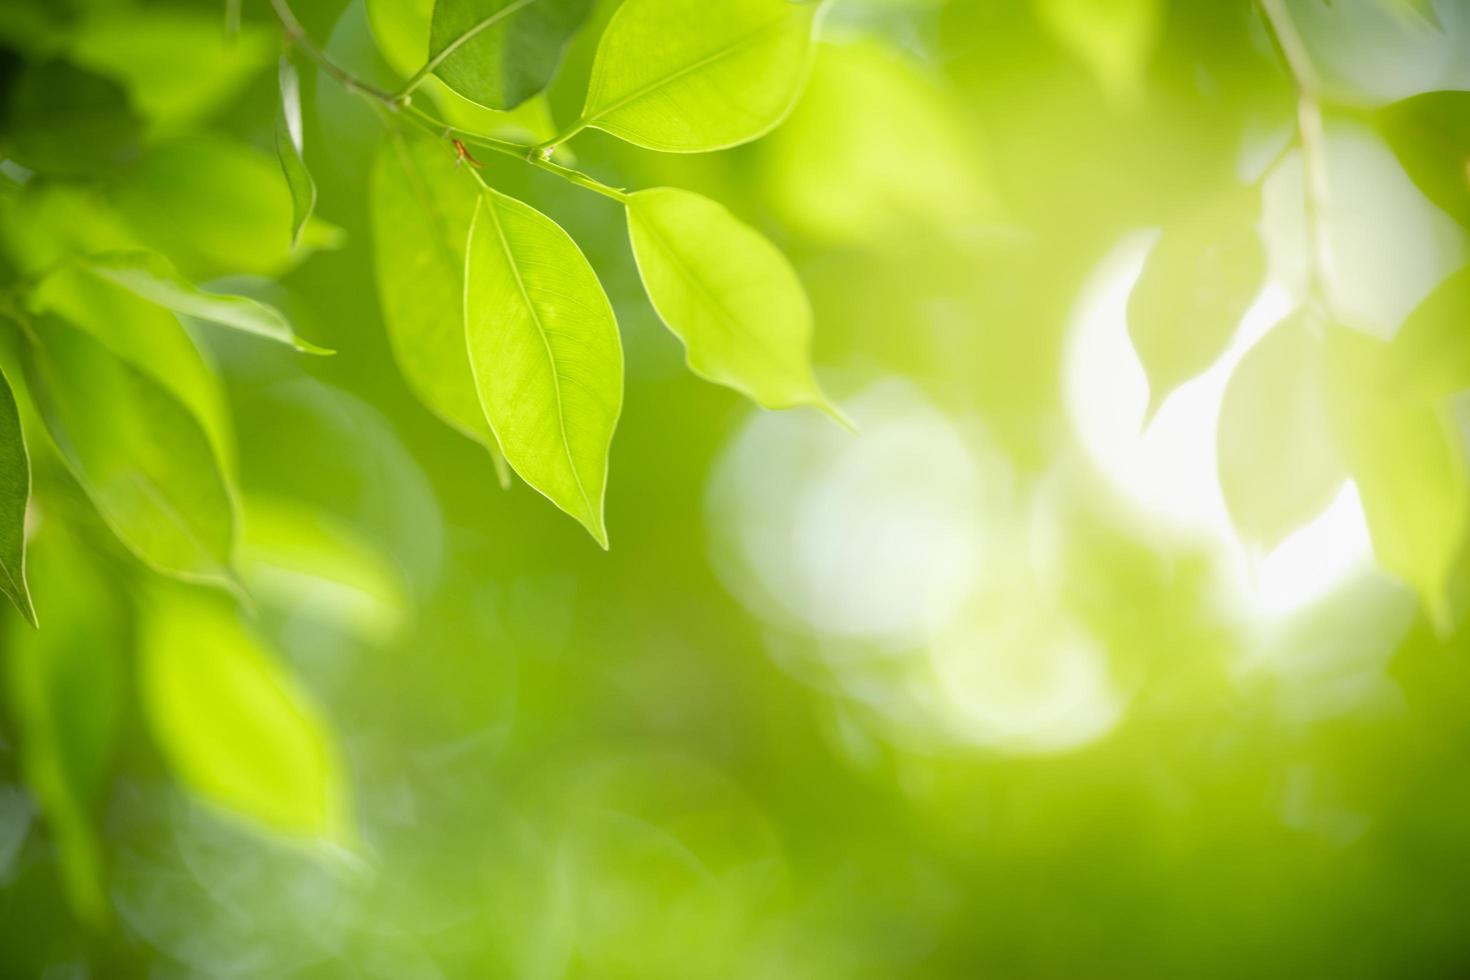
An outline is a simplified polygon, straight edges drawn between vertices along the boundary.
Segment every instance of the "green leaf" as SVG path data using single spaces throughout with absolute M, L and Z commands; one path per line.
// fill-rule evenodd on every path
M 611 18 L 596 52 L 586 102 L 580 117 L 567 135 L 592 126 L 642 147 L 673 152 L 695 152 L 722 149 L 758 138 L 776 126 L 787 114 L 800 91 L 811 56 L 813 24 L 819 4 L 779 0 L 626 0 Z
M 1417 95 L 1392 104 L 1380 111 L 1378 118 L 1383 134 L 1411 180 L 1427 198 L 1465 227 L 1470 227 L 1470 91 L 1437 91 Z
M 61 267 L 41 280 L 28 298 L 28 307 L 38 313 L 51 313 L 88 332 L 116 356 L 147 375 L 185 405 L 208 434 L 212 447 L 228 474 L 235 471 L 235 451 L 232 421 L 218 379 L 176 316 L 169 311 L 102 277 L 94 268 L 73 263 Z
M 470 361 L 484 412 L 511 467 L 532 486 L 581 523 L 604 548 L 608 547 L 603 505 L 610 445 L 622 405 L 623 357 L 614 314 L 600 283 L 575 242 L 551 219 L 522 202 L 485 187 L 475 210 L 467 242 L 464 316 Z
M 555 136 L 556 128 L 544 95 L 529 98 L 516 108 L 508 111 L 495 110 L 465 98 L 432 74 L 418 79 L 414 99 L 426 91 L 438 105 L 445 121 L 459 128 L 500 138 L 529 143 L 542 142 Z M 435 0 L 367 0 L 366 12 L 374 39 L 385 61 L 404 78 L 417 77 L 428 60 L 428 39 Z
M 584 21 L 591 6 L 590 0 L 435 0 L 429 38 L 430 57 L 427 66 L 452 89 L 473 102 L 495 109 L 512 109 L 547 87 L 560 61 L 567 42 Z
M 376 277 L 385 323 L 396 361 L 415 396 L 446 423 L 487 448 L 494 459 L 503 486 L 510 480 L 496 438 L 485 416 L 470 365 L 464 330 L 464 258 L 471 220 L 480 196 L 475 184 L 456 166 L 455 157 L 444 142 L 414 133 L 391 130 L 379 146 L 373 165 L 371 197 Z
M 334 736 L 318 709 L 279 662 L 242 625 L 232 605 L 221 596 L 173 587 L 152 593 L 143 611 L 139 643 L 139 692 L 149 727 L 162 753 L 182 783 L 201 798 L 280 833 L 348 845 L 352 839 L 347 792 Z
M 119 211 L 147 245 L 166 254 L 188 277 L 200 280 L 235 274 L 278 275 L 309 250 L 340 245 L 341 232 L 317 217 L 309 218 L 297 249 L 281 231 L 292 224 L 293 207 L 289 191 L 281 181 L 279 167 L 271 158 L 245 144 L 214 134 L 198 134 L 154 148 L 147 154 L 113 193 Z
M 1405 393 L 1433 397 L 1444 397 L 1470 387 L 1470 265 L 1449 276 L 1411 313 L 1391 342 L 1388 352 L 1390 382 Z
M 1390 357 L 1382 342 L 1341 328 L 1333 333 L 1332 360 L 1334 420 L 1338 441 L 1359 490 L 1377 561 L 1413 587 L 1441 634 L 1453 626 L 1448 587 L 1470 526 L 1470 479 L 1467 475 L 1465 448 L 1446 404 L 1407 396 L 1391 387 L 1385 376 Z
M 132 252 L 94 256 L 85 260 L 86 267 L 97 276 L 121 287 L 139 297 L 173 312 L 279 342 L 306 353 L 325 355 L 334 352 L 303 340 L 296 336 L 289 320 L 278 309 L 250 297 L 211 292 L 186 281 L 165 257 L 156 253 Z
M 25 558 L 26 546 L 25 524 L 31 482 L 29 457 L 15 399 L 8 378 L 0 371 L 0 588 L 33 627 L 37 622 L 26 580 Z
M 666 325 L 685 344 L 689 367 L 704 378 L 732 388 L 768 409 L 812 405 L 837 415 L 813 375 L 810 359 L 812 313 L 805 293 L 790 263 L 772 244 L 717 203 L 691 192 L 666 187 L 635 192 L 626 198 L 629 229 L 639 272 L 654 307 Z
M 909 231 L 964 230 L 989 218 L 993 206 L 980 161 L 961 119 L 943 88 L 899 52 L 872 40 L 852 43 L 818 45 L 812 76 L 790 117 L 761 144 L 771 200 L 788 223 L 823 241 L 905 245 Z
M 234 37 L 227 37 L 214 11 L 180 9 L 175 6 L 132 6 L 116 9 L 91 9 L 77 24 L 68 54 L 75 62 L 123 83 L 139 112 L 148 119 L 151 138 L 174 133 L 200 123 L 231 102 L 271 62 L 278 47 L 277 31 L 265 23 L 244 24 Z
M 36 631 L 15 626 L 8 632 L 6 664 L 11 707 L 20 738 L 22 768 L 28 785 L 41 806 L 59 851 L 64 885 L 72 908 L 83 921 L 97 926 L 107 918 L 107 901 L 95 813 L 111 758 L 121 706 L 120 678 L 121 642 L 127 631 L 126 617 L 117 600 L 118 590 L 97 575 L 95 558 L 53 523 L 43 529 L 34 548 L 34 575 L 47 627 Z
M 184 580 L 234 586 L 231 564 L 235 522 L 233 498 L 207 435 L 189 409 L 150 377 L 119 358 L 85 332 L 52 316 L 33 321 L 36 346 L 28 368 L 32 391 L 56 445 L 108 526 L 139 559 L 155 570 Z
M 299 79 L 295 69 L 287 57 L 282 57 L 279 66 L 279 83 L 281 95 L 281 105 L 276 124 L 275 139 L 276 152 L 291 195 L 293 209 L 291 229 L 291 241 L 293 248 L 299 244 L 304 227 L 315 209 L 317 189 L 304 160 L 303 128 Z
M 1180 385 L 1207 369 L 1224 352 L 1265 278 L 1266 262 L 1264 250 L 1254 225 L 1260 202 L 1255 191 L 1234 187 L 1228 192 L 1208 201 L 1167 225 L 1150 253 L 1129 298 L 1127 312 L 1129 334 L 1148 381 L 1149 401 L 1144 421 L 1146 426 L 1170 394 Z
M 5 94 L 0 94 L 0 154 L 34 171 L 66 177 L 88 177 L 120 169 L 136 159 L 140 150 L 141 122 L 132 109 L 123 88 L 111 79 L 83 70 L 68 62 L 55 60 L 25 67 L 16 78 L 7 81 Z
M 1230 517 L 1241 538 L 1266 553 L 1328 506 L 1347 476 L 1337 451 L 1330 414 L 1323 346 L 1300 314 L 1281 321 L 1246 353 L 1227 384 L 1220 413 L 1217 452 L 1219 480 Z

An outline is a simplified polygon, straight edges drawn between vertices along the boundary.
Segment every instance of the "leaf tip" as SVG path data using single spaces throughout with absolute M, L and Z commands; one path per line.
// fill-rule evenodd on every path
M 813 403 L 816 408 L 852 435 L 859 435 L 861 431 L 857 423 L 832 401 L 825 397 L 821 397 Z

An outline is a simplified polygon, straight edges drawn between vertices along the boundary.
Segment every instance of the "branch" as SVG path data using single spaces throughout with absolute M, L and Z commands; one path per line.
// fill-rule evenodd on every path
M 1297 118 L 1298 140 L 1302 153 L 1304 176 L 1304 201 L 1309 252 L 1309 289 L 1312 299 L 1328 314 L 1331 306 L 1327 285 L 1334 266 L 1329 230 L 1326 223 L 1330 194 L 1330 183 L 1325 152 L 1326 146 L 1320 98 L 1322 82 L 1302 37 L 1290 15 L 1285 0 L 1260 0 L 1261 8 L 1297 88 Z

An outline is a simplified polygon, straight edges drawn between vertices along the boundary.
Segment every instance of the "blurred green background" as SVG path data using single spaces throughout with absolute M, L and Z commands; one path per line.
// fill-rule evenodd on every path
M 415 402 L 394 365 L 378 310 L 366 189 L 380 122 L 369 107 L 314 71 L 304 73 L 307 160 L 320 187 L 319 220 L 291 250 L 288 196 L 271 153 L 280 31 L 265 4 L 247 1 L 233 42 L 218 3 L 4 0 L 0 34 L 6 52 L 53 52 L 117 81 L 144 124 L 142 143 L 100 180 L 7 175 L 0 236 L 9 271 L 34 274 L 67 252 L 146 242 L 189 274 L 276 302 L 331 358 L 312 358 L 238 334 L 194 329 L 227 397 L 244 502 L 243 570 L 254 611 L 143 625 L 150 577 L 108 535 L 57 463 L 38 459 L 30 563 L 41 633 L 4 610 L 7 694 L 0 733 L 0 975 L 18 977 L 762 977 L 1452 977 L 1470 974 L 1470 652 L 1464 627 L 1435 630 L 1407 586 L 1377 567 L 1352 485 L 1311 525 L 1263 558 L 1236 540 L 1216 480 L 1214 430 L 1228 363 L 1189 383 L 1142 429 L 1147 390 L 1125 328 L 1125 298 L 1157 228 L 1182 206 L 1236 182 L 1261 182 L 1269 277 L 1227 362 L 1292 306 L 1302 284 L 1301 167 L 1292 150 L 1295 90 L 1255 5 L 1233 0 L 839 0 L 826 15 L 812 79 L 790 119 L 770 136 L 726 153 L 660 156 L 590 131 L 573 144 L 578 167 L 618 186 L 681 185 L 720 200 L 791 255 L 813 301 L 820 377 L 862 430 L 850 435 L 810 410 L 768 414 L 693 376 L 642 294 L 617 206 L 512 160 L 485 155 L 485 180 L 556 217 L 581 243 L 613 301 L 625 345 L 628 389 L 609 468 L 609 553 L 523 484 L 501 491 L 489 456 Z M 1370 121 L 1376 108 L 1421 92 L 1470 87 L 1470 4 L 1303 0 L 1289 4 L 1337 106 L 1327 119 L 1338 301 L 1382 337 L 1466 256 L 1463 230 L 1419 193 Z M 159 629 L 181 630 L 196 672 L 231 630 L 281 666 L 324 724 L 343 786 L 343 844 L 326 848 L 243 818 L 182 788 L 142 717 Z M 392 80 L 361 0 L 300 0 L 295 10 L 318 43 L 365 78 Z M 602 1 L 571 49 L 546 103 L 558 122 L 576 116 L 600 28 L 617 4 Z M 56 716 L 37 720 L 23 658 L 40 641 L 67 647 Z M 74 814 L 48 814 L 40 738 L 87 779 Z M 265 737 L 246 724 L 233 744 L 184 731 L 206 772 Z M 76 129 L 59 156 L 82 162 L 91 137 Z

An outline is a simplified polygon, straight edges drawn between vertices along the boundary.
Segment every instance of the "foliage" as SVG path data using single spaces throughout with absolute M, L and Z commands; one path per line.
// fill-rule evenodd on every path
M 1030 0 L 14 0 L 0 16 L 0 591 L 5 595 L 0 706 L 0 972 L 6 975 L 859 977 L 1397 973 L 1470 962 L 1451 911 L 1342 944 L 1375 909 L 1453 908 L 1470 840 L 1456 822 L 1467 721 L 1470 319 L 1470 101 L 1453 55 L 1470 39 L 1470 8 L 1456 0 Z M 1188 429 L 1183 455 L 1204 458 L 1215 528 L 1173 526 L 1179 488 L 1133 464 Z M 1367 557 L 1304 600 L 1275 569 L 1353 549 L 1347 520 Z M 1116 324 L 1129 394 L 1096 399 L 1084 382 L 1111 369 L 1096 324 Z

